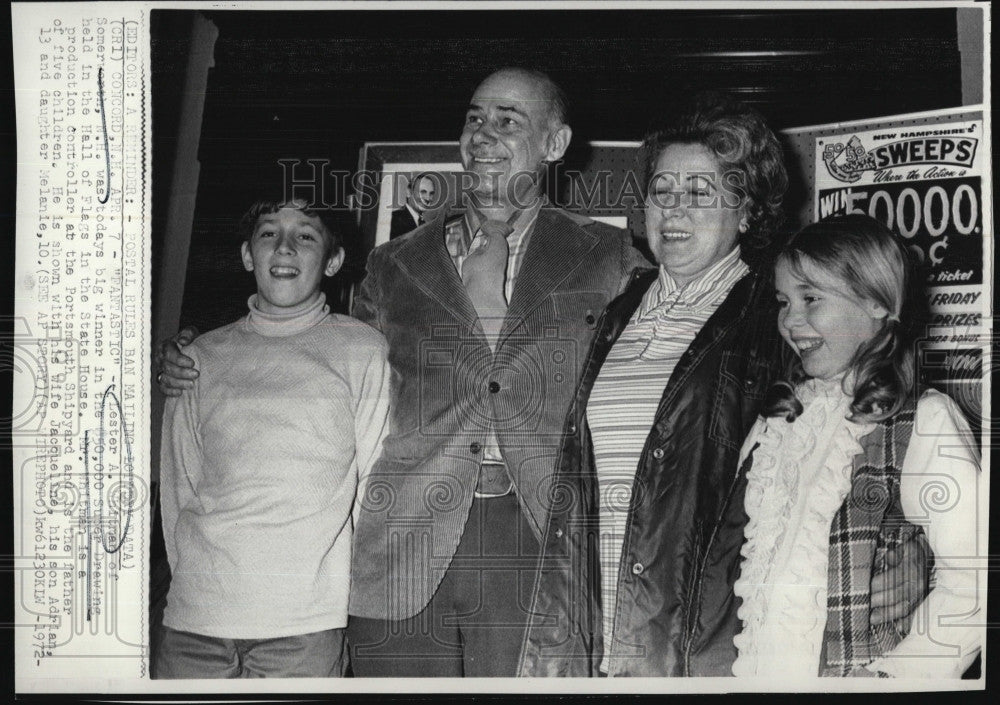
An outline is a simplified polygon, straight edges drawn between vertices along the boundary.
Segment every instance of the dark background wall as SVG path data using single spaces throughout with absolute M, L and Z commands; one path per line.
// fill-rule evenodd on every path
M 203 12 L 219 30 L 207 86 L 199 154 L 201 166 L 181 320 L 207 330 L 241 316 L 254 281 L 239 266 L 233 224 L 254 199 L 281 196 L 283 172 L 279 159 L 328 159 L 330 169 L 356 170 L 359 148 L 364 141 L 439 141 L 457 139 L 467 102 L 476 84 L 494 68 L 514 64 L 543 68 L 561 84 L 571 97 L 574 141 L 640 139 L 648 124 L 680 98 L 705 88 L 729 91 L 763 111 L 775 129 L 958 106 L 962 104 L 961 64 L 954 8 L 897 10 L 693 11 Z M 163 234 L 193 12 L 156 11 L 152 12 L 154 233 Z M 364 253 L 364 243 L 351 239 L 355 265 Z M 571 147 L 568 167 L 586 154 Z

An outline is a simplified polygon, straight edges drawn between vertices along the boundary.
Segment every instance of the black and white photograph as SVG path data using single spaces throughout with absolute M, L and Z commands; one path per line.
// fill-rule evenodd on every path
M 18 173 L 14 332 L 14 450 L 16 690 L 20 693 L 662 693 L 959 691 L 984 697 L 995 631 L 987 599 L 994 342 L 989 3 L 302 3 L 151 3 L 13 4 Z

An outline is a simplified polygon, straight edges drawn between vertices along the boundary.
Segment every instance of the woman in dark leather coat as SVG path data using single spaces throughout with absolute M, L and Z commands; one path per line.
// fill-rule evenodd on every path
M 775 323 L 775 297 L 759 253 L 769 244 L 779 222 L 787 178 L 780 144 L 756 110 L 711 96 L 645 139 L 642 152 L 646 191 L 646 237 L 659 269 L 635 271 L 628 288 L 604 311 L 564 428 L 564 439 L 549 492 L 552 504 L 532 606 L 534 617 L 523 647 L 520 674 L 532 676 L 728 676 L 736 653 L 732 637 L 740 630 L 733 591 L 746 519 L 743 509 L 745 478 L 737 469 L 738 453 L 778 365 L 782 350 Z

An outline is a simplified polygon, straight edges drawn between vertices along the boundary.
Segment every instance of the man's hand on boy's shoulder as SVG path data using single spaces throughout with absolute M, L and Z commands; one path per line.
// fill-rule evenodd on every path
M 194 366 L 194 360 L 182 352 L 181 348 L 188 345 L 198 336 L 198 330 L 190 325 L 171 337 L 163 341 L 155 348 L 154 365 L 156 372 L 156 381 L 160 390 L 164 395 L 172 397 L 180 396 L 184 391 L 193 388 L 195 379 L 199 376 L 199 372 Z

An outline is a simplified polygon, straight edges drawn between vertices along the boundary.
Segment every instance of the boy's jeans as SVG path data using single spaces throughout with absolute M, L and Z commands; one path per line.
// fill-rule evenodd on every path
M 342 677 L 348 665 L 343 628 L 300 635 L 269 639 L 224 639 L 175 630 L 162 626 L 152 665 L 152 677 L 161 679 L 206 678 L 318 677 Z

